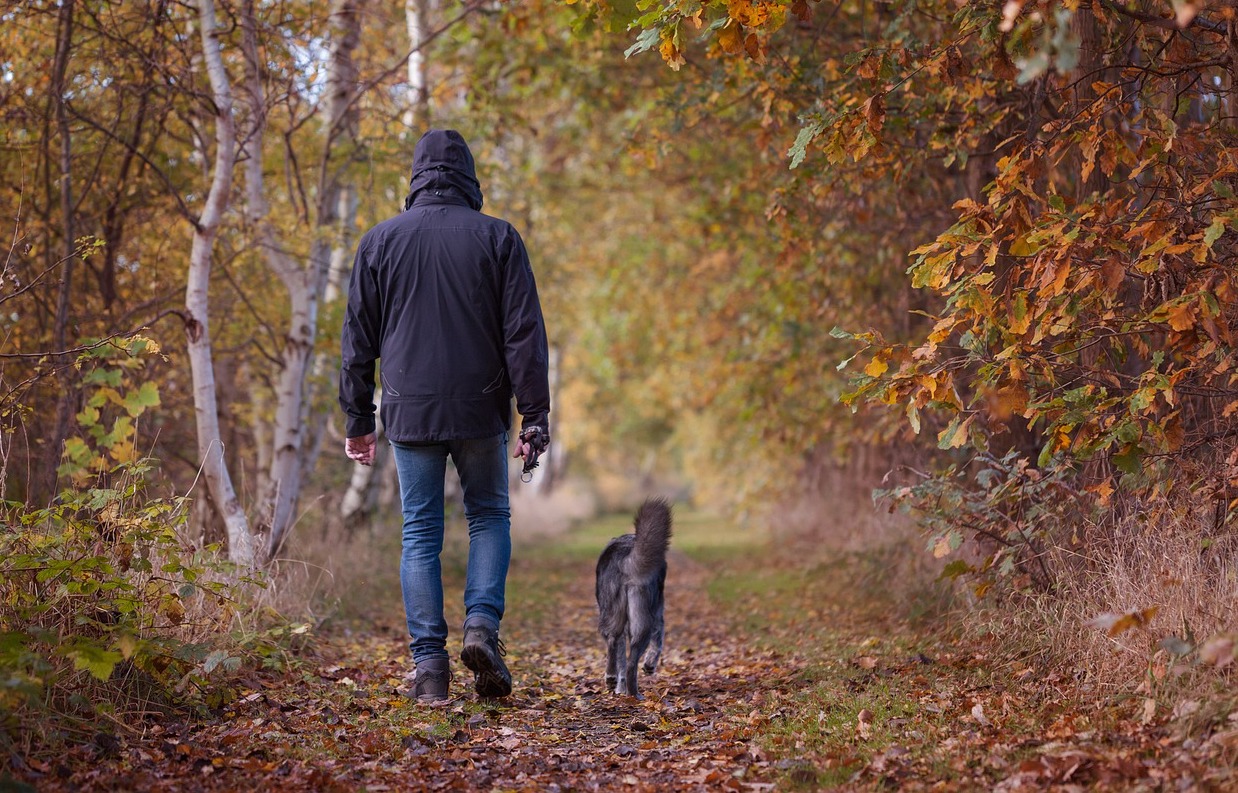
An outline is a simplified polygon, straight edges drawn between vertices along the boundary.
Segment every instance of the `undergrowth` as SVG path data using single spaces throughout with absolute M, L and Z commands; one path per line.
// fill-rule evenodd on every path
M 158 350 L 151 340 L 138 338 L 92 347 L 78 362 L 85 391 L 76 434 L 68 440 L 59 474 L 66 485 L 51 505 L 37 506 L 15 501 L 0 502 L 0 745 L 8 758 L 47 756 L 73 744 L 115 745 L 111 736 L 177 710 L 214 708 L 230 700 L 239 676 L 255 669 L 285 667 L 293 650 L 306 641 L 309 625 L 296 625 L 258 603 L 267 579 L 262 571 L 240 568 L 227 562 L 217 546 L 195 547 L 184 540 L 191 502 L 186 498 L 152 496 L 147 486 L 156 462 L 136 456 L 137 420 L 160 399 L 152 383 L 141 381 L 142 357 Z

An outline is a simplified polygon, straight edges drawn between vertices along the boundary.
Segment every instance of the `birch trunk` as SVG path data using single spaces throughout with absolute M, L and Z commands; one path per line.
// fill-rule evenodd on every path
M 429 0 L 405 0 L 406 27 L 410 48 L 407 67 L 409 103 L 404 113 L 403 121 L 415 140 L 429 125 L 429 99 L 426 75 L 426 48 L 428 29 Z
M 429 126 L 430 122 L 426 51 L 430 36 L 429 29 L 430 0 L 405 0 L 406 26 L 410 49 L 407 65 L 409 103 L 403 114 L 403 121 L 414 139 L 420 130 Z M 355 464 L 349 485 L 340 503 L 340 515 L 350 527 L 368 514 L 377 500 L 376 488 L 382 468 L 379 457 L 374 465 L 368 467 Z M 375 393 L 375 404 L 380 405 L 381 388 Z M 381 437 L 381 424 L 378 428 Z
M 262 144 L 266 134 L 267 120 L 253 0 L 245 2 L 242 17 L 243 44 L 247 66 L 247 96 L 250 113 L 249 156 L 246 162 L 246 202 L 255 237 L 269 267 L 284 284 L 289 300 L 289 317 L 275 390 L 275 409 L 271 431 L 270 467 L 264 479 L 261 505 L 268 532 L 267 557 L 277 555 L 295 518 L 306 462 L 312 447 L 305 438 L 309 415 L 306 376 L 312 367 L 321 294 L 325 288 L 331 259 L 332 240 L 340 220 L 341 182 L 333 153 L 336 143 L 346 134 L 355 135 L 355 123 L 348 123 L 354 103 L 358 75 L 351 57 L 359 42 L 361 0 L 334 0 L 329 17 L 329 55 L 325 96 L 325 131 L 313 235 L 307 264 L 296 262 L 286 251 L 268 217 L 264 183 Z
M 256 562 L 255 547 L 248 521 L 236 495 L 225 461 L 219 421 L 209 322 L 209 285 L 213 248 L 219 225 L 228 206 L 236 156 L 232 90 L 223 62 L 213 0 L 198 0 L 203 56 L 214 100 L 216 151 L 210 188 L 200 217 L 194 227 L 186 292 L 188 355 L 192 372 L 196 427 L 202 470 L 210 496 L 225 525 L 230 559 L 238 564 L 251 566 Z

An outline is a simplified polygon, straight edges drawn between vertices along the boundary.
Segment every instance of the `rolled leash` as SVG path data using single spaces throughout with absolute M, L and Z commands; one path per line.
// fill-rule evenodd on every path
M 524 465 L 520 477 L 522 482 L 527 483 L 532 482 L 532 473 L 533 469 L 537 468 L 539 464 L 538 459 L 540 452 L 531 448 L 525 459 Z
M 522 482 L 527 483 L 532 482 L 532 471 L 539 466 L 539 458 L 548 446 L 549 440 L 548 433 L 542 427 L 533 426 L 522 430 L 519 437 L 521 443 L 524 447 L 524 463 L 520 477 Z

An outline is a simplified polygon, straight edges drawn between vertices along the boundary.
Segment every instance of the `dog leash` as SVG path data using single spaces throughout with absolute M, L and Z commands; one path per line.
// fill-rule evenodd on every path
M 524 465 L 520 476 L 521 482 L 528 483 L 532 481 L 532 471 L 539 466 L 539 458 L 547 446 L 547 437 L 543 429 L 539 427 L 531 427 L 521 432 L 520 438 L 522 442 L 528 443 L 529 451 L 524 460 Z
M 529 453 L 525 460 L 523 468 L 520 477 L 522 482 L 527 483 L 531 482 L 533 469 L 537 468 L 539 464 L 538 459 L 541 453 L 539 449 L 531 448 Z

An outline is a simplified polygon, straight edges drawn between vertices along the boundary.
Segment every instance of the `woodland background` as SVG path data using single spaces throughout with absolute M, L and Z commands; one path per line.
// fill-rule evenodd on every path
M 522 497 L 517 518 L 541 530 L 658 490 L 756 527 L 841 548 L 871 541 L 870 491 L 882 512 L 907 511 L 918 528 L 898 541 L 953 586 L 957 625 L 1010 635 L 1031 657 L 1073 660 L 1077 673 L 1119 687 L 1170 677 L 1208 688 L 1226 679 L 1235 651 L 1233 500 L 1238 496 L 1235 90 L 1238 12 L 1231 0 L 1008 0 L 483 1 L 63 0 L 5 3 L 0 15 L 0 209 L 7 229 L 0 297 L 0 665 L 8 744 L 29 742 L 28 726 L 51 715 L 68 726 L 104 718 L 136 691 L 207 702 L 225 695 L 221 680 L 250 664 L 277 666 L 338 596 L 320 569 L 340 565 L 390 503 L 392 470 L 354 468 L 343 456 L 335 392 L 342 291 L 358 235 L 402 206 L 414 142 L 428 126 L 460 129 L 476 152 L 487 211 L 513 221 L 532 253 L 553 349 L 554 450 Z

